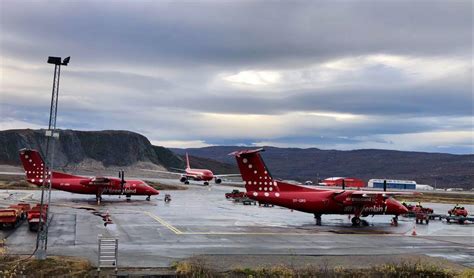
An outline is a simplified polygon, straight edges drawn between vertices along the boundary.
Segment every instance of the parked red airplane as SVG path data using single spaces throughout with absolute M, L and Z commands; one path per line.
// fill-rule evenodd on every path
M 125 180 L 123 170 L 119 174 L 120 178 L 108 177 L 89 177 L 77 176 L 54 171 L 49 172 L 39 152 L 35 150 L 23 149 L 20 152 L 20 156 L 25 172 L 27 181 L 40 187 L 45 181 L 49 179 L 49 175 L 52 174 L 52 188 L 69 192 L 83 194 L 95 194 L 97 202 L 100 203 L 103 194 L 114 195 L 125 195 L 128 202 L 132 195 L 136 195 L 147 196 L 146 200 L 150 200 L 150 195 L 158 195 L 159 192 L 141 180 Z
M 394 215 L 393 222 L 396 226 L 398 222 L 398 215 L 405 214 L 409 211 L 399 202 L 391 197 L 394 195 L 413 194 L 406 192 L 386 192 L 330 189 L 310 188 L 281 181 L 274 179 L 271 175 L 259 153 L 264 149 L 237 151 L 230 154 L 235 156 L 246 188 L 248 197 L 265 204 L 271 204 L 309 213 L 313 213 L 316 220 L 316 225 L 321 225 L 321 214 L 346 214 L 355 215 L 352 219 L 352 224 L 357 227 L 362 222 L 365 226 L 367 221 L 361 221 L 360 217 L 379 214 Z
M 186 153 L 186 169 L 175 169 L 183 172 L 173 172 L 154 170 L 146 170 L 149 171 L 163 173 L 178 175 L 180 176 L 180 181 L 185 184 L 189 184 L 189 180 L 200 181 L 204 181 L 204 185 L 208 186 L 210 181 L 214 179 L 216 184 L 220 184 L 223 177 L 239 177 L 241 174 L 224 174 L 216 175 L 211 171 L 207 169 L 201 169 L 191 168 L 190 165 L 188 153 Z

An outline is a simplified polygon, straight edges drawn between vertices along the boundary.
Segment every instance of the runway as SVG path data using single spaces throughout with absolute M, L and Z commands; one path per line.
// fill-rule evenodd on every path
M 390 226 L 391 216 L 366 217 L 371 226 L 354 228 L 346 215 L 323 215 L 323 227 L 314 226 L 313 215 L 276 207 L 244 206 L 225 199 L 223 194 L 233 189 L 227 186 L 212 186 L 211 190 L 207 187 L 191 185 L 188 190 L 161 192 L 159 196 L 148 202 L 142 197 L 132 197 L 132 201 L 128 203 L 116 196 L 105 196 L 101 205 L 97 206 L 94 196 L 81 195 L 58 191 L 52 191 L 52 211 L 48 247 L 48 254 L 86 257 L 94 263 L 97 259 L 97 238 L 99 234 L 119 237 L 119 265 L 131 267 L 166 267 L 176 260 L 199 254 L 310 255 L 370 255 L 421 254 L 445 258 L 468 267 L 474 267 L 474 224 L 449 224 L 437 220 L 425 225 L 416 225 L 417 236 L 411 236 L 414 225 L 414 219 L 400 218 L 399 227 Z M 29 232 L 26 221 L 15 232 L 0 231 L 0 237 L 6 237 L 9 253 L 27 254 L 33 250 L 36 234 Z M 33 203 L 39 201 L 40 191 L 0 191 L 0 206 L 21 200 Z M 94 214 L 94 210 L 104 213 L 108 211 L 114 224 L 104 227 L 102 218 Z M 452 206 L 441 204 L 423 204 L 434 208 L 435 212 L 444 213 Z M 172 194 L 172 201 L 166 205 L 163 200 L 165 192 Z M 466 206 L 471 213 L 474 206 Z

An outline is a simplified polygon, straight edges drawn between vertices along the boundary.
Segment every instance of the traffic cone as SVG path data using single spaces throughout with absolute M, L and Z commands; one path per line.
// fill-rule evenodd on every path
M 414 225 L 413 228 L 412 234 L 410 235 L 415 236 L 417 235 L 416 230 L 416 225 Z

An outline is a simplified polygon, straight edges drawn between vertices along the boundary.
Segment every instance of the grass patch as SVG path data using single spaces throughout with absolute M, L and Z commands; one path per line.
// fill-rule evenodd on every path
M 73 257 L 57 257 L 53 256 L 49 257 L 45 260 L 39 261 L 32 258 L 28 258 L 16 256 L 2 256 L 0 259 L 0 277 L 92 277 L 91 272 L 93 269 L 92 265 L 87 260 Z
M 415 262 L 388 263 L 365 268 L 351 268 L 335 267 L 331 268 L 326 265 L 320 266 L 309 266 L 297 268 L 291 265 L 286 265 L 282 264 L 269 267 L 241 268 L 236 268 L 222 272 L 215 271 L 208 267 L 205 262 L 195 257 L 190 259 L 173 264 L 173 268 L 178 276 L 185 277 L 250 277 L 254 278 L 273 277 L 277 278 L 282 277 L 325 277 L 334 278 L 338 277 L 349 278 L 357 277 L 366 278 L 376 278 L 380 277 L 387 278 L 412 277 L 432 277 L 455 278 L 473 277 L 474 271 L 470 269 L 463 272 L 458 272 L 452 269 L 439 267 L 441 266 L 419 261 Z
M 461 204 L 474 204 L 474 194 L 452 193 L 425 193 L 424 191 L 422 195 L 415 195 L 411 196 L 409 195 L 399 196 L 395 198 L 402 201 L 430 202 L 433 203 Z
M 13 179 L 3 180 L 3 176 L 1 181 L 0 179 L 0 189 L 4 189 L 8 190 L 15 189 L 26 189 L 33 190 L 38 188 L 38 187 L 34 185 L 29 183 L 22 179 Z
M 199 258 L 193 257 L 188 260 L 176 262 L 172 264 L 171 268 L 175 270 L 175 271 L 178 276 L 191 277 L 198 277 L 207 278 L 216 277 L 220 277 L 220 275 L 211 269 L 206 265 L 205 261 Z

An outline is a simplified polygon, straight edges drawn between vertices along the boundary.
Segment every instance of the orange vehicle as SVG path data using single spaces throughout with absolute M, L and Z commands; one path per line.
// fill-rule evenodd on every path
M 455 206 L 455 207 L 447 212 L 451 216 L 460 216 L 467 217 L 468 213 L 467 209 L 466 209 L 463 207 L 456 205 Z
M 40 228 L 40 224 L 41 206 L 42 205 L 38 204 L 36 206 L 31 209 L 28 213 L 28 218 L 27 216 L 30 231 L 38 231 Z M 44 224 L 46 220 L 47 205 L 43 205 L 42 222 Z
M 246 196 L 246 192 L 242 192 L 236 189 L 235 189 L 231 191 L 233 192 L 227 193 L 225 193 L 225 197 L 226 199 L 230 199 L 245 198 Z
M 21 209 L 17 208 L 7 207 L 9 208 L 0 209 L 0 228 L 8 227 L 10 228 L 14 228 L 20 222 L 22 213 Z
M 27 215 L 31 208 L 30 204 L 24 203 L 20 203 L 16 205 L 12 205 L 8 206 L 11 208 L 15 208 L 20 210 L 21 214 L 21 219 L 23 220 L 27 218 Z

